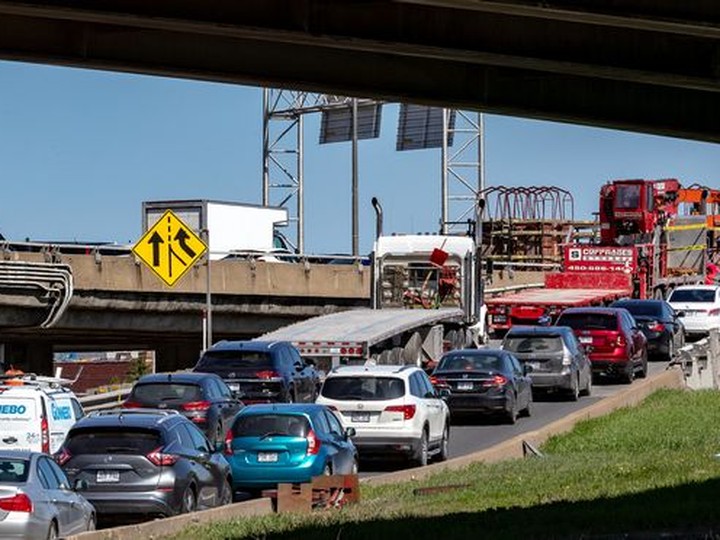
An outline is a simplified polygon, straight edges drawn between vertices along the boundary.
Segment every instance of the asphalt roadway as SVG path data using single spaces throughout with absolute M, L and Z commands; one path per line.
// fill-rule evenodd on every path
M 540 398 L 534 402 L 531 417 L 520 417 L 514 425 L 505 425 L 483 417 L 471 422 L 464 419 L 452 424 L 450 439 L 450 457 L 454 458 L 489 448 L 515 436 L 537 429 L 620 391 L 628 388 L 628 384 L 595 382 L 590 397 L 582 397 L 576 402 L 566 401 L 562 398 L 549 396 Z M 404 468 L 406 465 L 396 462 L 379 462 L 369 461 L 361 463 L 361 477 L 372 476 Z M 667 362 L 649 362 L 649 375 L 656 374 L 666 369 Z

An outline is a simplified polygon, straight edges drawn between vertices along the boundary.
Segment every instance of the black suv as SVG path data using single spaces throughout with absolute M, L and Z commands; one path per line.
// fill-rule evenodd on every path
M 126 515 L 145 515 L 166 516 L 229 504 L 232 500 L 232 482 L 230 466 L 222 454 L 217 453 L 203 433 L 189 420 L 175 411 L 130 409 L 122 411 L 104 411 L 91 413 L 74 424 L 61 448 L 54 456 L 57 463 L 62 467 L 72 484 L 78 480 L 86 480 L 89 488 L 82 493 L 95 507 L 99 516 L 117 518 Z
M 214 373 L 222 377 L 236 396 L 246 404 L 276 402 L 315 402 L 321 384 L 319 374 L 313 364 L 303 360 L 298 351 L 290 342 L 280 341 L 221 341 L 214 345 L 203 353 L 193 371 L 200 372 Z
M 142 376 L 134 385 L 129 396 L 121 407 L 128 408 L 171 409 L 178 411 L 198 426 L 213 444 L 224 441 L 224 435 L 231 425 L 235 415 L 244 405 L 233 394 L 221 377 L 210 373 L 161 373 Z

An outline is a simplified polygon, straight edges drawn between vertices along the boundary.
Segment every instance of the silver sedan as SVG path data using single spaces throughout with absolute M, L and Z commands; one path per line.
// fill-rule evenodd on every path
M 71 488 L 65 473 L 48 455 L 36 452 L 0 450 L 0 538 L 51 539 L 68 536 L 95 529 L 96 519 L 94 508 L 78 491 L 86 487 L 81 483 Z

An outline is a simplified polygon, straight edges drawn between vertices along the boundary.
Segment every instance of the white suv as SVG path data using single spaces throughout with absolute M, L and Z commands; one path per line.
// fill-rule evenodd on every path
M 675 311 L 684 313 L 682 321 L 687 335 L 707 334 L 711 329 L 720 328 L 720 287 L 713 285 L 684 285 L 676 288 L 669 296 L 668 302 Z
M 77 419 L 84 415 L 83 409 L 76 396 L 71 390 L 52 382 L 50 378 L 37 377 L 27 375 L 3 382 L 0 386 L 0 450 L 23 450 L 50 453 L 55 453 L 63 443 L 68 432 Z
M 356 432 L 353 441 L 361 457 L 385 457 L 389 454 L 402 454 L 418 467 L 426 465 L 430 455 L 441 461 L 447 459 L 450 429 L 450 413 L 447 405 L 434 388 L 425 372 L 416 366 L 385 366 L 368 365 L 335 367 L 327 376 L 316 402 L 329 406 L 339 413 L 346 427 L 353 427 Z

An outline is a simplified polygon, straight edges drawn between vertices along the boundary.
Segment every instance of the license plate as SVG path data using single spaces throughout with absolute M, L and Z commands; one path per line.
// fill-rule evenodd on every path
M 458 391 L 459 390 L 472 390 L 473 388 L 473 383 L 471 382 L 459 382 L 457 386 Z
M 494 315 L 493 318 L 493 322 L 498 323 L 506 323 L 507 321 L 507 317 L 503 315 Z
M 538 362 L 528 362 L 525 364 L 529 366 L 534 370 L 540 369 L 541 364 Z
M 239 391 L 240 387 L 240 385 L 236 383 L 232 383 L 228 384 L 228 386 L 231 391 Z
M 277 462 L 278 460 L 278 454 L 274 452 L 259 452 L 258 455 L 258 462 L 268 463 L 271 462 Z
M 580 336 L 579 338 L 579 342 L 583 344 L 591 344 L 593 340 L 591 336 Z
M 97 483 L 104 483 L 119 482 L 120 476 L 119 471 L 97 471 L 96 479 Z
M 354 413 L 353 412 L 352 417 L 353 422 L 368 422 L 370 421 L 370 417 L 369 413 Z

